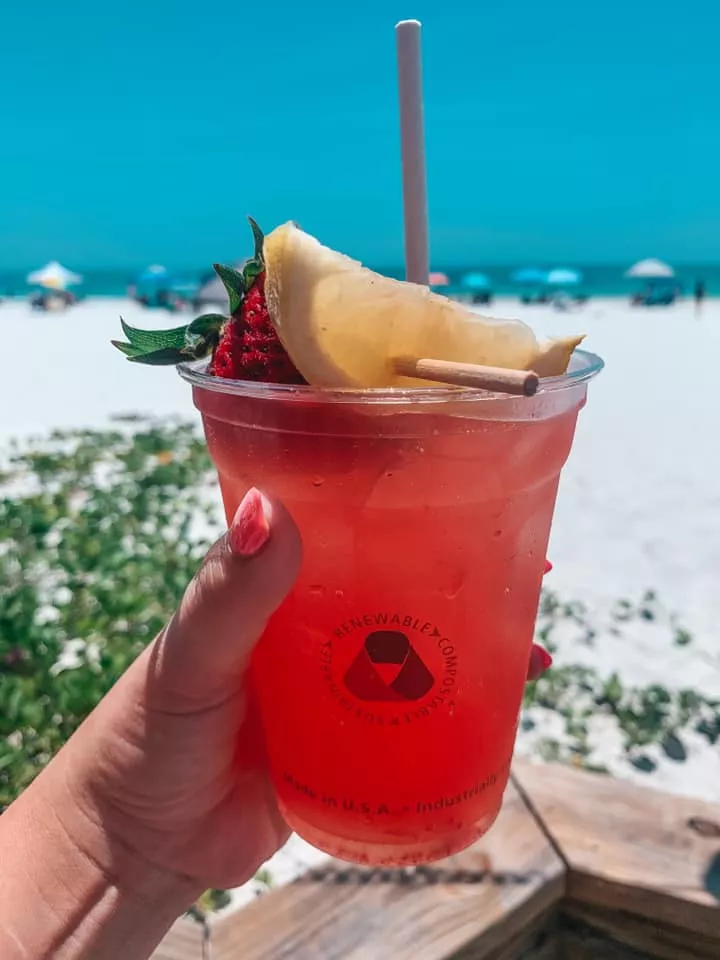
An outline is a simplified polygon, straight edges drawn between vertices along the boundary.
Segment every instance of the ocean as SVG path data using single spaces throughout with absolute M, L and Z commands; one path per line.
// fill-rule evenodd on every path
M 578 264 L 569 263 L 561 265 L 579 269 L 585 279 L 576 291 L 591 296 L 627 296 L 642 285 L 642 281 L 630 281 L 622 276 L 628 264 Z M 489 277 L 494 294 L 501 296 L 518 294 L 519 288 L 511 283 L 510 276 L 517 267 L 530 265 L 544 270 L 556 265 L 526 262 L 525 264 L 494 266 L 471 264 L 464 266 L 448 266 L 433 263 L 433 269 L 445 273 L 450 280 L 449 292 L 461 290 L 461 276 L 472 271 L 481 271 Z M 70 263 L 71 268 L 84 276 L 84 282 L 78 290 L 83 296 L 117 297 L 126 295 L 127 286 L 140 271 L 138 268 L 116 269 L 85 269 Z M 686 293 L 691 293 L 696 280 L 703 279 L 708 295 L 720 297 L 720 264 L 684 264 L 675 266 L 677 280 Z M 0 297 L 13 296 L 26 296 L 31 291 L 24 281 L 29 270 L 0 272 Z M 184 287 L 192 289 L 208 276 L 207 270 L 195 269 L 181 269 L 173 273 Z M 399 278 L 403 276 L 402 268 L 375 267 L 380 273 Z

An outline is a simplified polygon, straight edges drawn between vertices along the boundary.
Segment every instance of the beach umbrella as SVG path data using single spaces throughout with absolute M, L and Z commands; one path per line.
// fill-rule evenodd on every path
M 174 279 L 170 278 L 169 288 L 172 292 L 189 297 L 194 297 L 198 289 L 198 282 L 189 278 L 178 278 Z
M 511 281 L 516 284 L 529 285 L 541 285 L 546 283 L 547 279 L 547 272 L 533 267 L 525 267 L 517 270 L 511 274 Z
M 674 269 L 667 264 L 657 259 L 649 258 L 636 263 L 626 271 L 625 277 L 629 278 L 652 279 L 669 279 L 675 276 Z
M 583 278 L 582 273 L 577 270 L 569 268 L 556 268 L 548 272 L 546 280 L 548 285 L 563 286 L 576 285 L 582 282 Z
M 450 284 L 450 280 L 448 276 L 441 272 L 432 272 L 429 274 L 428 281 L 430 286 L 447 286 Z
M 80 275 L 74 273 L 68 270 L 56 261 L 51 261 L 42 268 L 29 274 L 26 279 L 27 283 L 31 285 L 38 285 L 47 288 L 59 290 L 65 290 L 68 286 L 81 284 L 83 279 Z
M 486 275 L 480 272 L 472 272 L 463 276 L 461 283 L 464 288 L 471 290 L 488 290 L 491 286 L 491 281 Z
M 152 285 L 167 284 L 171 282 L 171 275 L 169 270 L 165 267 L 161 265 L 151 265 L 141 272 L 136 278 L 135 282 L 139 285 Z

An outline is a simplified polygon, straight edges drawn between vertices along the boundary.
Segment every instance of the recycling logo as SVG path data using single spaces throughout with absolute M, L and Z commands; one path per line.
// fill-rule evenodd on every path
M 433 676 L 417 652 L 406 634 L 396 630 L 379 630 L 368 634 L 363 646 L 347 670 L 343 679 L 345 686 L 358 700 L 380 702 L 417 701 L 424 697 L 432 688 L 435 682 Z

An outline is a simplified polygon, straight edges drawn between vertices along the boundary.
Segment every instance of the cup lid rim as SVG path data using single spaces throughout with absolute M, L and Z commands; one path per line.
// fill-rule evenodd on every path
M 589 351 L 576 349 L 573 353 L 568 371 L 562 375 L 541 379 L 539 388 L 534 397 L 519 397 L 472 388 L 447 386 L 428 387 L 336 388 L 237 380 L 212 376 L 207 373 L 208 360 L 201 360 L 180 364 L 177 368 L 180 377 L 195 387 L 226 395 L 269 399 L 359 403 L 403 404 L 419 403 L 462 402 L 484 403 L 500 400 L 510 400 L 526 403 L 546 395 L 573 387 L 593 379 L 604 368 L 604 362 L 600 356 Z

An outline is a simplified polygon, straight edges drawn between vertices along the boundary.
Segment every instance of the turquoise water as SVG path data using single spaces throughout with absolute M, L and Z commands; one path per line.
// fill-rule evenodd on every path
M 625 296 L 642 284 L 638 281 L 629 281 L 622 277 L 627 265 L 585 265 L 568 262 L 561 265 L 580 269 L 584 276 L 584 282 L 577 288 L 579 292 L 593 296 Z M 85 296 L 124 296 L 129 282 L 138 273 L 138 269 L 84 270 L 72 263 L 72 268 L 84 275 L 84 284 L 77 290 Z M 450 279 L 452 287 L 457 287 L 464 273 L 479 270 L 488 275 L 497 295 L 517 294 L 518 288 L 510 282 L 509 276 L 519 266 L 533 266 L 544 268 L 552 267 L 558 264 L 529 263 L 500 266 L 486 266 L 481 263 L 452 267 L 433 265 L 433 269 L 446 273 Z M 708 294 L 720 296 L 720 264 L 703 265 L 687 264 L 675 267 L 678 281 L 687 293 L 691 293 L 697 279 L 702 279 L 705 283 Z M 30 290 L 25 283 L 24 278 L 28 271 L 0 272 L 0 296 L 26 296 Z M 191 285 L 197 284 L 208 275 L 206 270 L 179 270 L 176 276 Z M 381 272 L 390 276 L 403 277 L 402 268 L 387 268 L 377 267 Z

